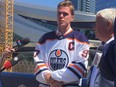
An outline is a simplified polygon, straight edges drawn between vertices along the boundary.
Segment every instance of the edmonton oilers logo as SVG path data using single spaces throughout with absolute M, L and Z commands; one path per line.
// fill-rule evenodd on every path
M 55 49 L 57 50 L 54 50 L 50 53 L 48 61 L 49 67 L 51 70 L 56 70 L 61 69 L 67 66 L 69 61 L 69 58 L 66 52 L 60 49 Z

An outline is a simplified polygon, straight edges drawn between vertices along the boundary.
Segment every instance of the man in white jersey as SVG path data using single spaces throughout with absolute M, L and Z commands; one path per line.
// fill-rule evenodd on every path
M 38 42 L 37 46 L 35 47 L 34 58 L 36 65 L 34 73 L 36 77 L 37 81 L 41 82 L 40 83 L 39 87 L 50 87 L 48 86 L 55 87 L 75 87 L 73 86 L 79 87 L 79 83 L 81 78 L 86 74 L 86 69 L 88 61 L 89 48 L 89 44 L 88 40 L 85 35 L 84 35 L 77 31 L 74 31 L 71 27 L 71 22 L 73 21 L 74 17 L 74 7 L 70 1 L 62 1 L 64 2 L 60 2 L 57 7 L 57 24 L 58 26 L 56 31 L 54 31 L 44 34 Z
M 90 75 L 88 75 L 89 79 L 88 77 L 88 87 L 114 87 L 114 80 L 113 76 L 115 72 L 116 74 L 115 70 L 113 70 L 115 66 L 115 61 L 113 61 L 115 57 L 114 54 L 115 51 L 113 49 L 116 45 L 113 47 L 113 45 L 116 39 L 114 39 L 114 36 L 116 36 L 116 34 L 114 34 L 114 23 L 116 16 L 116 8 L 108 8 L 101 10 L 98 12 L 97 11 L 96 18 L 95 33 L 97 38 L 102 41 L 106 43 L 104 44 L 103 49 L 103 53 L 102 57 L 100 53 L 97 53 L 94 59 L 95 60 L 97 60 L 92 62 L 94 63 L 93 64 L 90 70 Z M 116 29 L 115 30 L 116 32 Z M 97 62 L 97 65 L 96 63 Z

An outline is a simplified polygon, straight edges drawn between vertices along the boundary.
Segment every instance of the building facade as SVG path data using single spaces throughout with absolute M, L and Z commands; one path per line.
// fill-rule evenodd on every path
M 86 12 L 95 13 L 95 0 L 69 0 L 74 4 L 75 10 Z

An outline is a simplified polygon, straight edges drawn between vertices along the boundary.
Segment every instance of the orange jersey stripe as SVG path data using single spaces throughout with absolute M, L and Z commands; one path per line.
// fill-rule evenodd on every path
M 81 68 L 80 69 L 77 65 L 71 64 L 68 66 L 73 66 L 74 67 L 81 72 L 84 77 L 84 73 Z
M 38 72 L 36 71 L 41 68 L 47 66 L 44 64 L 40 64 L 42 65 L 38 65 L 37 67 L 34 71 L 34 72 Z

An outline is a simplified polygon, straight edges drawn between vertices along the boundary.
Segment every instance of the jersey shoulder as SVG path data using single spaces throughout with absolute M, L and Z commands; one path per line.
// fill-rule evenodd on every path
M 52 40 L 56 38 L 56 35 L 55 31 L 50 32 L 46 33 L 39 39 L 38 43 L 42 44 L 43 43 L 47 41 L 45 40 Z
M 69 38 L 71 38 L 76 39 L 82 42 L 86 42 L 89 43 L 89 42 L 86 36 L 82 33 L 78 31 L 75 30 L 73 31 L 66 36 Z

